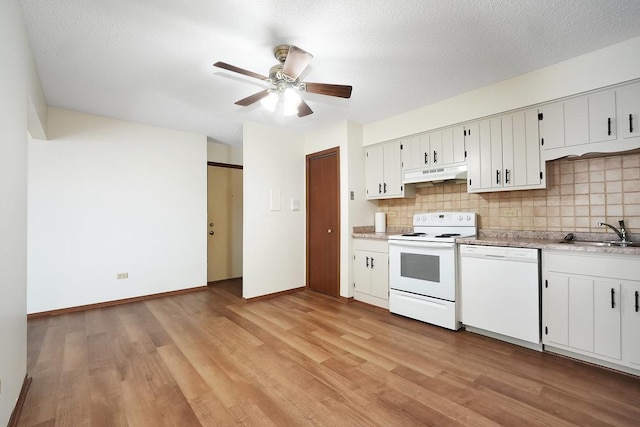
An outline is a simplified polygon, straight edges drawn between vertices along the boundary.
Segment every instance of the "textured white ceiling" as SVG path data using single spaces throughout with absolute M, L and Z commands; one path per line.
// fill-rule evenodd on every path
M 366 124 L 623 41 L 640 35 L 640 0 L 396 0 L 181 0 L 20 0 L 32 48 L 49 105 L 136 122 L 203 134 L 223 143 L 242 144 L 242 121 L 249 120 L 306 132 L 345 119 Z M 261 110 L 259 103 L 250 107 L 237 107 L 234 102 L 266 87 L 261 81 L 212 67 L 213 62 L 222 61 L 265 75 L 276 62 L 271 50 L 278 44 L 294 44 L 314 54 L 314 60 L 302 77 L 306 81 L 353 85 L 352 98 L 348 100 L 305 93 L 304 97 L 315 113 L 303 118 L 281 116 Z

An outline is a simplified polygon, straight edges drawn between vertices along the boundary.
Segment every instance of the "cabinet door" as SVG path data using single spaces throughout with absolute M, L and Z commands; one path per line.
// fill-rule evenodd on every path
M 367 198 L 376 198 L 382 196 L 383 185 L 383 173 L 384 161 L 382 144 L 366 147 L 365 160 L 366 190 Z
M 491 188 L 495 173 L 492 169 L 491 160 L 491 120 L 485 120 L 480 122 L 479 129 L 480 163 L 480 188 Z
M 594 352 L 594 319 L 593 306 L 594 302 L 593 287 L 593 280 L 569 277 L 569 346 L 589 352 Z
M 393 141 L 388 143 L 383 144 L 383 178 L 383 192 L 384 196 L 396 196 L 402 194 L 402 169 L 401 146 L 401 141 Z
M 545 284 L 543 295 L 543 309 L 545 314 L 543 339 L 545 344 L 550 343 L 565 345 L 569 345 L 569 280 L 567 276 L 554 275 L 549 274 Z
M 524 111 L 525 125 L 526 164 L 527 185 L 537 185 L 541 183 L 542 179 L 542 164 L 540 158 L 539 131 L 538 109 L 531 109 Z
M 620 284 L 616 282 L 600 281 L 593 281 L 594 303 L 594 352 L 598 354 L 617 359 L 620 359 L 621 353 L 621 335 L 620 288 Z
M 565 137 L 565 146 L 571 146 L 589 143 L 589 115 L 588 98 L 584 96 L 564 102 L 564 109 Z
M 459 126 L 451 129 L 452 131 L 453 158 L 453 162 L 456 163 L 464 162 L 467 157 L 465 142 L 465 130 L 463 126 Z M 444 133 L 443 135 L 443 149 L 444 147 Z
M 501 121 L 502 129 L 502 147 L 503 181 L 503 186 L 513 186 L 514 180 L 513 181 L 514 171 L 514 151 L 513 128 L 513 115 L 503 116 Z
M 598 142 L 616 139 L 617 130 L 616 117 L 616 94 L 615 90 L 609 90 L 607 91 L 599 92 L 589 96 L 589 128 L 590 142 Z
M 404 171 L 419 168 L 423 166 L 421 158 L 421 142 L 419 136 L 416 136 L 402 140 L 402 148 L 401 152 L 402 160 L 402 170 Z
M 481 178 L 480 171 L 481 167 L 479 129 L 478 123 L 468 125 L 465 129 L 465 145 L 467 150 L 468 180 L 468 186 L 469 190 L 473 190 L 481 188 Z
M 564 132 L 565 128 L 564 117 L 564 102 L 557 102 L 556 103 L 545 105 L 539 109 L 543 117 L 539 124 L 540 137 L 542 150 L 551 150 L 551 149 L 564 147 L 565 143 L 565 139 Z
M 430 139 L 429 134 L 425 134 L 420 136 L 420 157 L 421 167 L 431 167 L 433 164 L 433 159 L 432 155 L 430 151 Z
M 380 253 L 371 253 L 371 267 L 370 269 L 371 295 L 383 299 L 388 299 L 389 294 L 388 275 L 388 254 Z
M 442 157 L 443 146 L 442 135 L 442 131 L 437 131 L 429 134 L 429 149 L 430 157 L 432 162 L 432 166 L 439 166 L 444 163 Z
M 441 151 L 442 151 L 440 164 L 446 166 L 454 163 L 455 154 L 454 137 L 454 128 L 449 128 L 441 131 L 442 137 L 441 136 L 442 146 Z
M 620 112 L 619 123 L 623 138 L 630 138 L 640 136 L 640 83 L 635 83 L 624 87 L 617 90 L 620 106 Z
M 490 131 L 489 140 L 491 161 L 490 166 L 492 176 L 491 181 L 491 187 L 502 187 L 504 182 L 503 163 L 502 127 L 502 122 L 501 118 L 494 118 L 489 120 L 490 124 Z
M 361 293 L 370 294 L 371 292 L 370 267 L 371 257 L 370 253 L 366 251 L 356 250 L 354 253 L 354 279 L 356 291 Z
M 639 365 L 635 368 L 640 369 L 640 284 L 622 284 L 622 295 L 621 302 L 623 337 L 622 347 L 623 353 L 623 359 L 633 364 Z
M 527 142 L 525 116 L 523 112 L 512 114 L 513 126 L 513 183 L 517 186 L 523 186 L 527 185 Z

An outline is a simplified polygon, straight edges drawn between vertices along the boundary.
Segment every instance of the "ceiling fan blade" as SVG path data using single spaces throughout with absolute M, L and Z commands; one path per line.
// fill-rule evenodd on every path
M 303 117 L 313 113 L 311 109 L 305 101 L 301 99 L 298 108 L 298 117 Z
M 283 66 L 283 73 L 293 78 L 293 79 L 297 79 L 299 76 L 305 69 L 311 61 L 313 57 L 313 55 L 295 46 L 290 46 L 287 56 Z
M 244 106 L 248 106 L 260 100 L 265 97 L 269 95 L 269 91 L 270 90 L 266 89 L 261 91 L 240 100 L 235 102 L 236 105 Z
M 216 67 L 222 68 L 230 71 L 249 76 L 257 79 L 264 80 L 269 78 L 260 74 L 256 73 L 222 62 L 217 62 L 213 64 Z
M 352 90 L 352 86 L 318 83 L 310 83 L 306 83 L 306 92 L 338 97 L 345 98 L 350 98 Z

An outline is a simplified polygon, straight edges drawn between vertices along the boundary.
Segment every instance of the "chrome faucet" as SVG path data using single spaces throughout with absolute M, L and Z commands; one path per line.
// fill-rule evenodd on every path
M 627 242 L 627 232 L 625 228 L 624 220 L 620 220 L 619 222 L 620 230 L 615 227 L 609 224 L 601 222 L 598 223 L 599 226 L 606 226 L 612 229 L 618 236 L 621 240 L 623 242 Z

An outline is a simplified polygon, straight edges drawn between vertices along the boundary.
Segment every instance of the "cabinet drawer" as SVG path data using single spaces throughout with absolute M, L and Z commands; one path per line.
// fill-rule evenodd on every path
M 640 276 L 640 256 L 634 255 L 619 255 L 603 254 L 581 253 L 577 254 L 564 252 L 543 251 L 544 254 L 543 259 L 544 267 L 547 271 L 573 273 L 579 272 L 580 275 L 613 278 L 623 280 L 637 280 Z
M 384 253 L 388 253 L 388 241 L 383 239 L 371 239 L 355 238 L 354 241 L 354 250 L 362 250 L 376 252 Z

